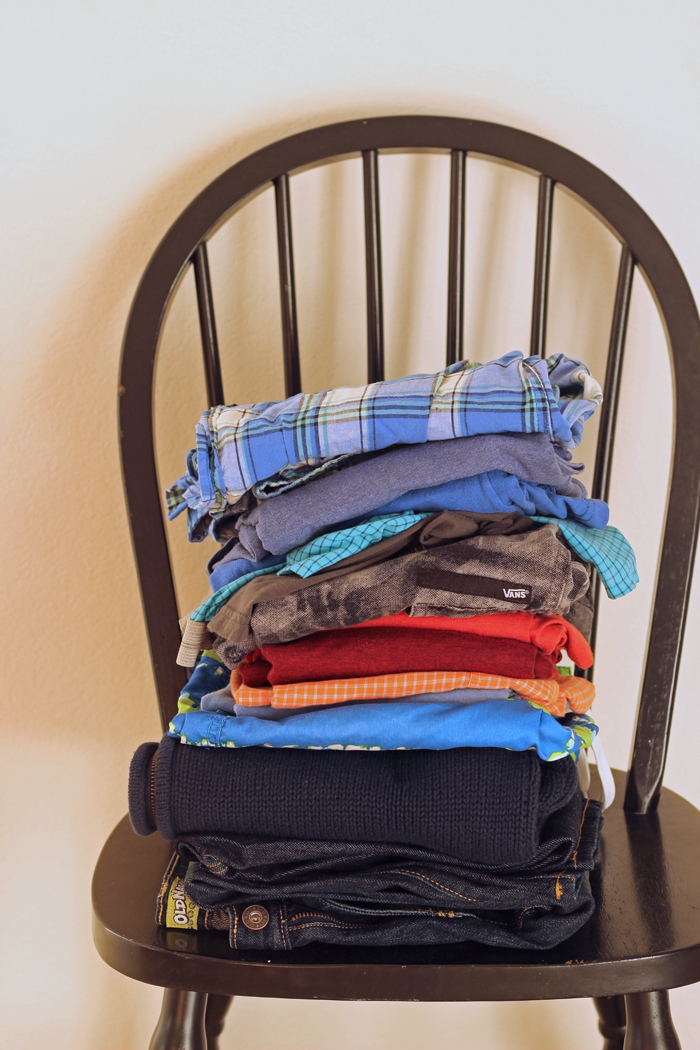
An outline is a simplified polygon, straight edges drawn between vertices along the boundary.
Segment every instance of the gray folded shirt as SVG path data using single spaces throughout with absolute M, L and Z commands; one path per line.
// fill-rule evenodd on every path
M 413 616 L 465 616 L 496 612 L 526 611 L 562 615 L 589 589 L 589 567 L 575 558 L 553 523 L 532 531 L 511 535 L 478 535 L 441 546 L 395 556 L 356 571 L 339 569 L 306 580 L 269 576 L 252 581 L 235 594 L 208 624 L 215 649 L 230 668 L 237 666 L 248 652 L 261 645 L 291 641 L 319 630 L 349 626 L 408 609 Z
M 558 495 L 586 498 L 586 489 L 576 475 L 584 466 L 573 463 L 542 434 L 522 435 L 500 434 L 460 438 L 399 447 L 308 483 L 301 487 L 279 495 L 240 515 L 228 528 L 240 538 L 223 560 L 243 558 L 260 560 L 270 552 L 280 553 L 301 545 L 335 524 L 367 515 L 406 493 L 497 470 L 513 475 L 526 482 L 550 486 Z

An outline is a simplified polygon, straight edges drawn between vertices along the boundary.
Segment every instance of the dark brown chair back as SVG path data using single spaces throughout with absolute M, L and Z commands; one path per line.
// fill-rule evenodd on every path
M 545 356 L 554 185 L 559 183 L 581 199 L 620 240 L 621 249 L 592 491 L 594 498 L 608 498 L 625 341 L 634 270 L 641 270 L 656 300 L 667 335 L 673 373 L 675 436 L 682 435 L 682 445 L 675 441 L 665 526 L 625 803 L 627 811 L 643 813 L 655 808 L 664 769 L 700 516 L 700 320 L 688 283 L 669 245 L 649 217 L 619 185 L 581 157 L 545 139 L 502 125 L 456 118 L 401 116 L 346 122 L 312 130 L 281 140 L 243 159 L 214 180 L 176 220 L 154 253 L 136 293 L 125 334 L 120 375 L 120 418 L 123 473 L 137 566 L 163 724 L 167 725 L 185 676 L 174 660 L 179 644 L 178 612 L 158 488 L 154 451 L 152 399 L 156 354 L 166 308 L 187 267 L 194 267 L 207 389 L 210 405 L 225 403 L 206 241 L 234 209 L 271 182 L 275 191 L 286 396 L 301 390 L 289 182 L 290 172 L 342 156 L 363 155 L 366 262 L 368 383 L 384 377 L 384 343 L 378 153 L 382 150 L 431 150 L 451 153 L 447 335 L 447 364 L 460 360 L 463 352 L 466 157 L 470 151 L 539 173 L 539 189 L 530 354 Z

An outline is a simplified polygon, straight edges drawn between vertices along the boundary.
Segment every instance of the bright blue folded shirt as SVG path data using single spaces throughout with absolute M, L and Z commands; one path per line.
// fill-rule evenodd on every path
M 543 516 L 564 519 L 570 518 L 588 527 L 603 529 L 608 524 L 609 508 L 605 501 L 579 497 L 570 497 L 557 494 L 552 487 L 524 481 L 512 475 L 494 470 L 475 476 L 456 480 L 432 487 L 410 491 L 373 511 L 375 515 L 404 511 L 437 513 L 443 510 L 466 511 L 477 513 L 517 512 L 529 516 Z
M 582 746 L 589 746 L 598 729 L 590 716 L 569 714 L 561 722 L 547 712 L 532 706 L 524 699 L 518 699 L 492 701 L 466 706 L 459 704 L 368 703 L 296 714 L 275 721 L 210 712 L 194 711 L 176 715 L 170 724 L 170 735 L 179 737 L 183 743 L 215 747 L 238 747 L 259 746 L 346 750 L 445 749 L 463 747 L 500 747 L 518 751 L 534 749 L 542 760 L 551 761 L 568 755 L 576 756 Z
M 234 559 L 216 564 L 209 576 L 209 582 L 213 592 L 245 576 L 263 569 L 272 568 L 284 564 L 286 560 L 286 555 L 271 555 L 258 561 L 241 558 Z

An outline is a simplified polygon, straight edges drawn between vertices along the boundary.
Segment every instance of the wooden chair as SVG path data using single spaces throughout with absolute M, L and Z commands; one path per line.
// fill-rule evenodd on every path
M 372 950 L 313 945 L 287 953 L 232 951 L 223 935 L 159 929 L 153 919 L 156 894 L 172 847 L 158 837 L 137 838 L 125 817 L 109 837 L 97 865 L 93 887 L 95 944 L 105 962 L 131 978 L 164 987 L 163 1011 L 150 1047 L 154 1050 L 214 1048 L 232 995 L 338 999 L 460 1001 L 594 997 L 607 1050 L 671 1050 L 680 1046 L 670 1017 L 667 989 L 700 981 L 700 813 L 662 783 L 700 513 L 700 321 L 687 281 L 667 242 L 646 214 L 614 181 L 577 155 L 546 140 L 509 127 L 467 119 L 403 116 L 342 123 L 305 132 L 270 145 L 231 167 L 206 188 L 177 219 L 152 257 L 136 294 L 125 335 L 120 379 L 123 470 L 134 545 L 163 726 L 174 712 L 185 673 L 174 663 L 179 641 L 178 616 L 153 455 L 152 386 L 157 347 L 165 309 L 185 269 L 194 267 L 209 403 L 224 403 L 206 240 L 232 210 L 262 186 L 275 184 L 286 395 L 301 390 L 289 189 L 290 172 L 342 156 L 362 154 L 366 251 L 368 380 L 383 377 L 383 324 L 378 152 L 383 149 L 451 152 L 447 363 L 462 358 L 465 246 L 465 166 L 468 152 L 489 156 L 540 174 L 530 352 L 544 356 L 554 184 L 561 183 L 581 199 L 622 242 L 592 495 L 607 499 L 631 287 L 635 269 L 643 270 L 665 324 L 672 361 L 676 430 L 684 439 L 675 445 L 664 535 L 630 770 L 616 804 L 606 813 L 601 860 L 591 880 L 598 907 L 591 921 L 569 941 L 547 952 L 496 950 L 474 944 Z M 615 773 L 620 789 L 626 777 Z

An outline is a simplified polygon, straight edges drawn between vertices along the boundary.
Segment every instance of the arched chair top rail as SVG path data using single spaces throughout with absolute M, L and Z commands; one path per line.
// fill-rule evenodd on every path
M 319 163 L 373 149 L 463 150 L 489 156 L 544 174 L 567 187 L 598 213 L 602 221 L 629 247 L 635 260 L 643 269 L 665 319 L 672 350 L 676 339 L 694 338 L 696 349 L 700 347 L 700 324 L 693 297 L 679 263 L 660 231 L 633 198 L 605 173 L 575 153 L 545 139 L 508 126 L 459 118 L 420 116 L 397 116 L 345 122 L 305 131 L 262 148 L 224 171 L 191 202 L 170 228 L 153 255 L 137 291 L 125 337 L 123 366 L 131 346 L 133 323 L 138 322 L 142 334 L 157 336 L 164 306 L 181 273 L 199 243 L 207 238 L 237 205 L 278 176 Z
M 345 122 L 309 130 L 266 146 L 230 167 L 201 192 L 173 223 L 147 266 L 133 301 L 124 339 L 120 377 L 120 420 L 125 488 L 162 712 L 172 708 L 182 672 L 168 666 L 177 648 L 177 624 L 166 623 L 169 612 L 176 609 L 172 582 L 166 596 L 163 580 L 171 577 L 153 458 L 152 386 L 158 339 L 168 302 L 196 249 L 243 200 L 279 176 L 326 161 L 371 150 L 460 150 L 493 158 L 543 174 L 576 194 L 627 247 L 648 281 L 666 327 L 672 364 L 677 432 L 683 435 L 683 451 L 676 443 L 665 532 L 627 798 L 627 808 L 642 813 L 655 806 L 662 776 L 700 513 L 700 426 L 696 423 L 700 402 L 700 319 L 684 273 L 663 235 L 634 199 L 602 171 L 573 152 L 540 137 L 508 126 L 462 118 L 406 115 Z

